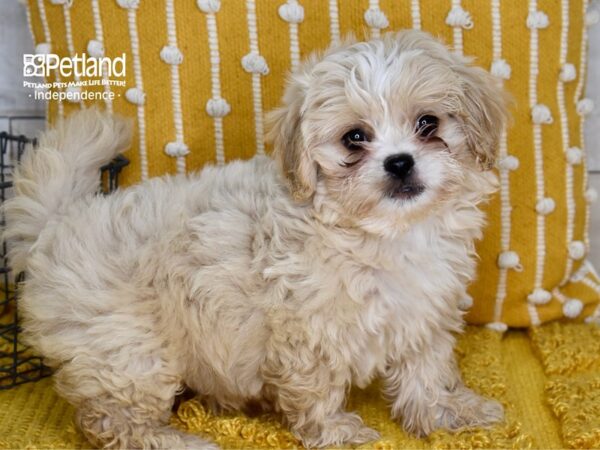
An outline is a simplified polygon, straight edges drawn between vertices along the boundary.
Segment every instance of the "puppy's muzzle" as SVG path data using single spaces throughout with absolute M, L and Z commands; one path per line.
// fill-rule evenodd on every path
M 415 161 L 411 154 L 404 153 L 390 156 L 384 161 L 384 169 L 390 176 L 393 185 L 389 191 L 390 196 L 398 198 L 408 199 L 420 195 L 424 190 L 424 185 L 419 182 L 415 174 Z

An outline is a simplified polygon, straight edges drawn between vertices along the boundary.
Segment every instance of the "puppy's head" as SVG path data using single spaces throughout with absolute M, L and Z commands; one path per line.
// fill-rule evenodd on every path
M 325 201 L 340 214 L 359 224 L 384 218 L 405 222 L 427 215 L 441 205 L 477 189 L 477 181 L 485 178 L 481 174 L 493 166 L 500 135 L 507 117 L 505 96 L 493 77 L 482 69 L 472 66 L 466 58 L 450 53 L 444 45 L 423 32 L 408 31 L 386 35 L 383 39 L 359 43 L 347 42 L 326 52 L 322 58 L 312 57 L 291 76 L 283 100 L 283 106 L 271 113 L 269 137 L 274 146 L 274 154 L 296 200 L 307 201 L 318 192 L 326 197 Z

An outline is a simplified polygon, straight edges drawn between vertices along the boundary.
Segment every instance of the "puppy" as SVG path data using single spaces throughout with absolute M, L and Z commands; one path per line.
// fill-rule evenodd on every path
M 91 109 L 77 114 L 42 136 L 38 150 L 28 153 L 15 176 L 15 197 L 6 204 L 6 238 L 13 243 L 10 254 L 15 270 L 27 270 L 21 301 L 27 339 L 55 369 L 56 389 L 77 408 L 76 422 L 94 445 L 118 448 L 213 448 L 213 444 L 167 426 L 175 395 L 186 385 L 209 404 L 225 410 L 241 409 L 250 402 L 271 406 L 306 447 L 358 444 L 377 439 L 377 432 L 365 426 L 360 417 L 343 409 L 351 385 L 364 386 L 381 376 L 392 415 L 408 431 L 422 437 L 436 429 L 486 425 L 502 419 L 502 407 L 463 386 L 453 355 L 454 335 L 463 325 L 459 304 L 475 271 L 474 239 L 480 238 L 484 217 L 478 206 L 497 186 L 491 169 L 506 116 L 504 95 L 491 76 L 422 32 L 408 31 L 361 43 L 347 42 L 305 62 L 289 79 L 282 106 L 269 116 L 275 158 L 261 157 L 220 167 L 208 167 L 195 175 L 157 178 L 106 197 L 96 195 L 98 168 L 128 146 L 129 128 L 121 121 Z

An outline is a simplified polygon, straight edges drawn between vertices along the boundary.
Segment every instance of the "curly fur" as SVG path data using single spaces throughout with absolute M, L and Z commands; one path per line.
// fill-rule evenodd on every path
M 358 416 L 344 410 L 346 394 L 352 385 L 364 386 L 381 376 L 392 413 L 408 431 L 424 436 L 437 428 L 485 425 L 502 418 L 500 404 L 483 399 L 462 385 L 453 357 L 454 333 L 462 329 L 462 314 L 458 305 L 475 270 L 474 240 L 480 237 L 484 218 L 477 206 L 495 189 L 495 176 L 488 171 L 505 117 L 503 95 L 490 76 L 423 33 L 406 32 L 363 43 L 347 42 L 304 64 L 290 79 L 282 106 L 269 117 L 276 158 L 259 157 L 221 167 L 208 167 L 195 175 L 157 178 L 106 197 L 96 195 L 96 171 L 126 145 L 130 131 L 120 120 L 91 109 L 76 114 L 42 137 L 38 150 L 27 154 L 15 178 L 16 197 L 5 204 L 13 264 L 28 271 L 21 302 L 27 339 L 56 369 L 57 390 L 77 408 L 77 423 L 95 445 L 119 448 L 211 448 L 211 443 L 167 427 L 174 396 L 187 385 L 208 403 L 222 409 L 239 409 L 254 401 L 279 412 L 295 434 L 309 447 L 361 443 L 378 437 Z M 386 157 L 401 152 L 412 154 L 425 192 L 414 198 L 400 199 L 390 195 L 389 178 L 382 166 Z M 359 123 L 374 135 L 364 152 L 353 154 L 341 145 L 341 135 Z M 440 117 L 439 138 L 425 143 L 415 137 L 414 123 L 423 111 Z

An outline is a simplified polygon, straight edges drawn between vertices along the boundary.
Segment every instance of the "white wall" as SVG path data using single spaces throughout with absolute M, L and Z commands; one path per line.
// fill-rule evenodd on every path
M 21 86 L 22 53 L 32 52 L 33 43 L 27 26 L 24 8 L 18 0 L 0 0 L 0 131 L 8 130 L 15 134 L 33 135 L 44 126 L 43 115 L 46 107 L 40 102 L 34 101 L 28 97 L 29 92 Z M 586 122 L 586 139 L 589 158 L 590 182 L 600 194 L 600 24 L 589 29 L 590 59 L 588 71 L 587 96 L 595 101 L 597 106 Z M 600 200 L 593 209 L 590 231 L 592 246 L 591 259 L 600 270 Z M 595 8 L 600 9 L 600 2 L 594 2 Z
M 15 135 L 23 134 L 31 136 L 44 127 L 45 104 L 29 97 L 30 91 L 22 86 L 22 53 L 32 53 L 32 39 L 27 24 L 24 6 L 17 0 L 0 0 L 0 131 L 7 131 Z
M 32 39 L 26 21 L 24 6 L 16 0 L 0 0 L 0 114 L 11 113 L 44 114 L 44 104 L 29 97 L 30 91 L 22 86 L 21 80 L 22 66 L 22 53 L 32 53 Z
M 600 173 L 600 24 L 597 24 L 589 28 L 589 57 L 587 87 L 587 91 L 586 96 L 594 100 L 596 106 L 586 122 L 586 140 L 589 159 L 589 167 L 591 171 L 596 171 Z M 593 7 L 600 12 L 600 2 L 593 2 Z

